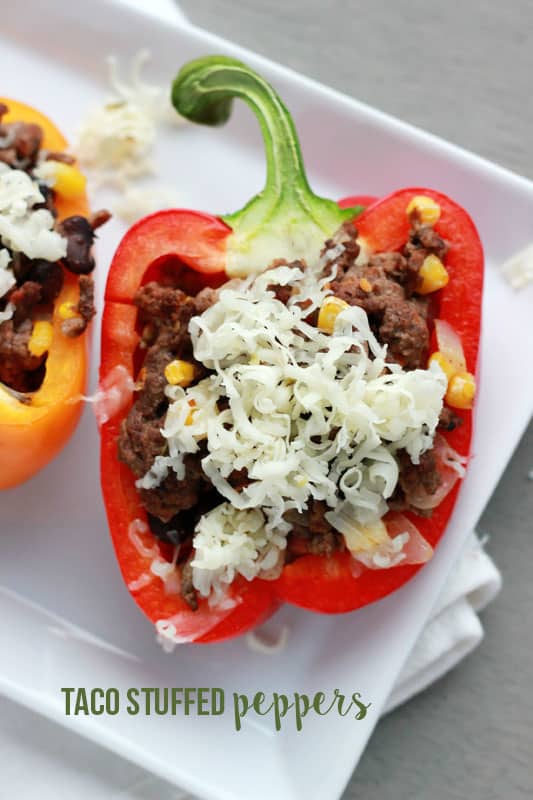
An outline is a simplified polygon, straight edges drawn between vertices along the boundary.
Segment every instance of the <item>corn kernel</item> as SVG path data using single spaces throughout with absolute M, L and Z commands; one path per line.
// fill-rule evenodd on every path
M 465 372 L 454 374 L 449 382 L 448 390 L 446 394 L 446 401 L 448 405 L 454 408 L 465 409 L 471 409 L 476 390 L 476 385 L 474 376 L 471 373 Z
M 194 365 L 188 362 L 180 360 L 174 360 L 165 366 L 164 374 L 167 381 L 170 385 L 178 385 L 184 387 L 189 386 L 194 379 L 195 373 Z
M 372 291 L 372 285 L 368 279 L 363 277 L 359 280 L 359 285 L 362 291 L 369 293 Z
M 60 319 L 64 321 L 79 316 L 76 306 L 74 304 L 67 302 L 63 302 L 59 307 L 57 312 Z
M 39 320 L 34 323 L 32 332 L 28 344 L 28 351 L 34 356 L 39 357 L 49 350 L 53 336 L 53 327 L 51 322 Z
M 440 217 L 441 211 L 440 206 L 430 197 L 419 195 L 412 198 L 407 207 L 406 212 L 408 216 L 416 212 L 421 222 L 428 225 L 434 225 Z
M 449 383 L 455 374 L 455 370 L 453 365 L 451 363 L 440 351 L 435 351 L 430 357 L 428 361 L 428 368 L 432 362 L 436 362 L 440 367 L 446 376 Z
M 192 425 L 194 418 L 196 404 L 195 400 L 191 399 L 188 402 L 188 403 L 192 410 L 189 412 L 185 421 L 185 425 L 187 426 Z
M 419 294 L 427 294 L 445 287 L 449 281 L 449 276 L 447 271 L 441 260 L 437 256 L 430 254 L 425 258 L 419 271 L 422 281 L 416 290 Z
M 334 296 L 330 296 L 325 299 L 319 312 L 318 321 L 318 328 L 327 333 L 333 333 L 336 318 L 341 311 L 350 305 L 341 299 Z
M 74 166 L 60 162 L 54 162 L 54 173 L 52 179 L 52 188 L 62 197 L 69 199 L 77 197 L 84 193 L 86 186 L 86 177 Z

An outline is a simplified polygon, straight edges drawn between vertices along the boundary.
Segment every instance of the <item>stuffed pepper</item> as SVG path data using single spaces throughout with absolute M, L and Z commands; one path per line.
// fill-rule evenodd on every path
M 92 272 L 95 265 L 91 251 L 95 229 L 107 219 L 106 211 L 89 216 L 85 191 L 85 179 L 66 150 L 67 143 L 55 126 L 41 113 L 19 102 L 0 99 L 0 489 L 12 487 L 28 479 L 48 463 L 69 439 L 79 418 L 87 370 L 87 326 L 94 313 Z
M 375 601 L 401 586 L 430 558 L 451 514 L 469 453 L 480 321 L 483 255 L 476 229 L 467 213 L 449 197 L 428 188 L 404 188 L 384 198 L 352 197 L 338 203 L 315 195 L 307 182 L 293 120 L 272 87 L 243 63 L 224 57 L 208 57 L 186 64 L 171 87 L 176 111 L 195 122 L 217 126 L 229 118 L 233 97 L 246 101 L 258 118 L 265 142 L 267 175 L 264 189 L 238 212 L 220 218 L 198 211 L 169 210 L 146 217 L 131 228 L 116 251 L 107 283 L 102 336 L 101 387 L 108 400 L 101 415 L 103 490 L 112 538 L 128 589 L 166 642 L 213 642 L 235 636 L 259 624 L 284 601 L 324 614 L 346 612 Z

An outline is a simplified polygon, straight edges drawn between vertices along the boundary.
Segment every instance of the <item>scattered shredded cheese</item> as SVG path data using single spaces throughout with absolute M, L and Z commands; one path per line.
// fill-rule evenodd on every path
M 118 60 L 112 56 L 108 57 L 109 74 L 110 82 L 115 97 L 125 103 L 143 110 L 148 117 L 157 122 L 167 121 L 182 125 L 186 120 L 178 114 L 170 102 L 170 97 L 167 85 L 161 86 L 150 84 L 142 80 L 141 73 L 150 59 L 150 53 L 148 49 L 142 49 L 132 59 L 128 83 L 120 79 Z
M 142 217 L 159 210 L 178 207 L 184 204 L 178 192 L 168 189 L 154 187 L 150 188 L 133 186 L 125 190 L 111 206 L 113 214 L 131 225 Z
M 532 243 L 510 258 L 503 264 L 502 271 L 507 280 L 514 289 L 520 289 L 533 282 L 533 243 Z
M 116 101 L 94 111 L 87 119 L 78 134 L 77 153 L 83 166 L 94 171 L 101 184 L 108 183 L 122 189 L 130 179 L 152 173 L 153 167 L 150 155 L 155 139 L 155 125 L 142 109 L 122 101 Z
M 128 588 L 130 592 L 134 593 L 139 591 L 147 585 L 151 583 L 154 577 L 154 576 L 147 573 L 142 573 L 138 578 L 128 583 Z
M 146 522 L 139 519 L 135 519 L 130 524 L 128 528 L 128 538 L 135 548 L 139 555 L 145 557 L 154 559 L 159 557 L 159 552 L 156 544 L 154 544 L 149 547 L 143 542 L 142 536 L 149 533 L 149 528 Z
M 112 56 L 108 60 L 112 97 L 104 105 L 93 110 L 78 128 L 76 151 L 81 164 L 91 172 L 91 176 L 96 184 L 106 184 L 122 191 L 126 188 L 129 181 L 155 172 L 152 156 L 158 125 L 164 121 L 178 123 L 184 121 L 171 106 L 168 89 L 148 84 L 141 80 L 140 73 L 149 58 L 149 52 L 143 49 L 132 61 L 129 83 L 120 80 L 117 61 Z
M 94 412 L 99 428 L 111 419 L 129 403 L 132 397 L 135 386 L 135 382 L 126 368 L 122 365 L 116 365 L 99 385 L 94 395 L 90 396 L 82 396 L 75 400 L 82 399 L 86 402 L 94 404 Z
M 150 570 L 153 575 L 160 578 L 164 585 L 164 589 L 167 594 L 179 594 L 181 589 L 181 582 L 179 573 L 176 569 L 176 559 L 180 548 L 176 548 L 175 556 L 172 562 L 167 561 L 159 557 L 153 560 L 150 566 Z
M 398 480 L 397 450 L 405 449 L 415 464 L 432 444 L 446 388 L 446 377 L 438 366 L 406 372 L 399 365 L 386 363 L 386 347 L 377 342 L 362 308 L 348 307 L 337 316 L 332 336 L 304 322 L 309 313 L 319 307 L 328 293 L 328 278 L 317 280 L 317 271 L 282 266 L 220 291 L 219 301 L 189 323 L 195 358 L 214 372 L 192 387 L 166 386 L 170 404 L 162 431 L 168 445 L 166 468 L 199 449 L 199 442 L 207 442 L 207 454 L 202 460 L 202 469 L 226 501 L 199 519 L 194 539 L 193 583 L 202 596 L 219 595 L 238 573 L 250 580 L 279 561 L 290 527 L 283 516 L 288 510 L 304 511 L 311 499 L 325 501 L 332 512 L 330 522 L 342 532 L 339 514 L 362 526 L 381 520 Z M 238 493 L 227 480 L 232 471 L 246 469 L 250 483 Z M 276 299 L 272 285 L 290 285 L 294 292 L 286 305 Z M 218 401 L 227 397 L 226 410 L 219 411 Z M 327 254 L 320 267 L 334 258 Z M 192 404 L 196 410 L 187 424 Z
M 177 628 L 175 623 L 170 620 L 161 619 L 156 621 L 155 625 L 156 631 L 156 640 L 157 642 L 165 653 L 170 654 L 174 651 L 177 645 L 188 643 L 193 640 L 189 637 L 182 637 L 177 634 Z
M 172 652 L 176 645 L 195 641 L 215 627 L 230 613 L 239 601 L 233 601 L 219 604 L 215 610 L 207 604 L 201 605 L 195 613 L 191 614 L 188 610 L 180 612 L 166 619 L 160 619 L 156 621 L 156 639 L 165 652 Z
M 183 462 L 183 456 L 180 454 L 174 457 L 157 455 L 149 471 L 143 476 L 135 482 L 136 487 L 140 489 L 150 490 L 160 485 L 162 481 L 166 478 L 171 468 L 174 470 L 179 480 L 185 478 L 185 468 Z
M 181 586 L 179 575 L 176 569 L 176 564 L 179 553 L 179 547 L 175 548 L 174 559 L 170 562 L 161 557 L 157 544 L 148 546 L 142 538 L 146 536 L 151 537 L 150 530 L 146 522 L 140 519 L 134 519 L 128 527 L 128 538 L 139 555 L 146 559 L 151 559 L 149 570 L 141 573 L 139 577 L 129 582 L 128 587 L 134 593 L 151 583 L 156 576 L 163 582 L 166 592 L 170 594 L 178 594 Z

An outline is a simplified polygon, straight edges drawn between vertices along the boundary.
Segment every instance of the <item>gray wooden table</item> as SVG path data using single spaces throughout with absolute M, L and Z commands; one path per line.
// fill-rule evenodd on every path
M 533 0 L 438 2 L 434 0 L 329 0 L 245 0 L 181 0 L 181 6 L 194 22 L 384 110 L 475 151 L 533 179 L 533 51 L 530 36 L 533 26 Z M 526 477 L 533 466 L 533 431 L 530 427 L 479 524 L 490 536 L 489 550 L 504 574 L 504 591 L 483 615 L 486 641 L 461 666 L 438 683 L 381 722 L 345 794 L 345 800 L 516 800 L 533 797 L 533 648 L 531 644 L 531 612 L 533 608 L 533 483 Z

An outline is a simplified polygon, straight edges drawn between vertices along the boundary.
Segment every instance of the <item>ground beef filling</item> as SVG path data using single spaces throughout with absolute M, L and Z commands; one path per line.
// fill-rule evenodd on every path
M 168 363 L 174 359 L 185 360 L 195 364 L 198 381 L 207 374 L 203 366 L 194 360 L 188 326 L 191 317 L 199 313 L 199 308 L 206 308 L 212 290 L 205 290 L 194 298 L 189 297 L 179 290 L 152 282 L 146 285 L 138 291 L 135 300 L 138 310 L 138 318 L 142 333 L 142 346 L 146 354 L 138 380 L 139 390 L 134 404 L 124 423 L 119 440 L 119 458 L 130 467 L 138 479 L 148 472 L 156 456 L 165 453 L 165 442 L 159 431 L 163 425 L 168 404 L 165 394 L 166 380 L 163 372 Z M 200 467 L 204 452 L 185 457 L 186 478 L 180 482 L 172 471 L 157 488 L 149 490 L 139 489 L 140 497 L 149 514 L 165 523 L 171 523 L 178 513 L 198 506 L 200 498 L 212 488 Z
M 419 279 L 419 269 L 427 256 L 433 254 L 444 260 L 447 249 L 446 242 L 429 226 L 423 225 L 414 218 L 407 243 L 402 252 L 393 252 L 371 255 L 365 263 L 356 263 L 359 253 L 359 248 L 354 238 L 354 225 L 344 225 L 342 242 L 345 248 L 337 262 L 337 275 L 331 286 L 333 294 L 351 305 L 360 306 L 367 312 L 372 329 L 380 342 L 388 345 L 388 359 L 409 370 L 426 367 L 429 345 L 429 334 L 428 323 L 432 315 L 429 300 L 415 294 Z M 336 243 L 330 240 L 325 247 L 332 247 Z
M 41 259 L 29 259 L 23 253 L 10 251 L 11 265 L 17 284 L 0 299 L 0 313 L 10 304 L 14 307 L 13 316 L 0 324 L 0 382 L 16 393 L 23 395 L 38 390 L 44 378 L 47 354 L 33 356 L 29 348 L 35 319 L 51 321 L 53 313 L 53 304 L 62 290 L 66 271 L 79 275 L 80 298 L 77 308 L 73 309 L 75 316 L 62 322 L 62 333 L 69 337 L 76 337 L 82 334 L 95 313 L 94 302 L 94 286 L 91 274 L 95 266 L 92 249 L 96 229 L 110 218 L 108 212 L 100 211 L 89 218 L 76 215 L 63 220 L 56 226 L 59 233 L 67 239 L 67 256 L 59 262 L 51 262 Z M 4 124 L 1 120 L 8 108 L 0 103 L 0 162 L 14 169 L 23 170 L 31 175 L 40 158 L 63 161 L 69 164 L 74 160 L 66 154 L 42 152 L 42 130 L 38 125 L 21 122 Z M 39 188 L 45 199 L 37 208 L 45 207 L 56 217 L 54 191 L 42 183 Z M 32 398 L 25 398 L 28 403 Z
M 427 255 L 434 254 L 443 260 L 448 246 L 433 230 L 414 219 L 407 244 L 402 251 L 372 255 L 361 264 L 356 230 L 352 224 L 345 225 L 333 240 L 326 242 L 324 253 L 342 242 L 343 250 L 335 260 L 336 274 L 330 285 L 334 295 L 365 310 L 378 340 L 388 345 L 389 358 L 408 370 L 426 367 L 429 347 L 429 326 L 435 313 L 430 301 L 416 293 L 420 267 Z M 152 282 L 141 288 L 135 297 L 144 360 L 138 378 L 138 389 L 133 407 L 123 423 L 118 445 L 119 457 L 139 479 L 148 472 L 156 456 L 165 454 L 166 443 L 160 433 L 168 407 L 164 369 L 169 362 L 177 358 L 194 363 L 197 381 L 206 376 L 207 370 L 194 360 L 188 327 L 191 317 L 201 313 L 218 299 L 216 290 L 206 288 L 193 298 L 176 288 Z M 191 608 L 197 609 L 198 601 L 192 582 L 192 539 L 195 526 L 202 515 L 223 501 L 204 474 L 201 465 L 205 452 L 185 456 L 186 476 L 180 481 L 173 472 L 155 489 L 139 489 L 140 498 L 147 511 L 151 530 L 157 538 L 178 548 L 177 561 L 181 565 L 182 595 Z M 286 559 L 291 561 L 305 554 L 330 555 L 345 548 L 344 539 L 325 519 L 327 508 L 324 502 L 311 501 L 305 513 L 291 512 Z M 409 496 L 421 483 L 429 494 L 437 490 L 440 480 L 434 455 L 431 450 L 423 455 L 419 465 L 413 465 L 407 453 L 399 452 L 400 479 L 393 500 L 394 508 L 423 513 L 410 505 Z M 439 427 L 452 431 L 462 421 L 449 408 L 443 408 Z M 230 474 L 229 481 L 238 492 L 248 484 L 246 470 L 238 470 Z M 290 296 L 290 287 L 275 287 L 277 299 L 286 304 Z M 307 320 L 316 325 L 316 313 Z M 325 268 L 331 275 L 332 263 Z M 300 261 L 291 266 L 304 267 Z

